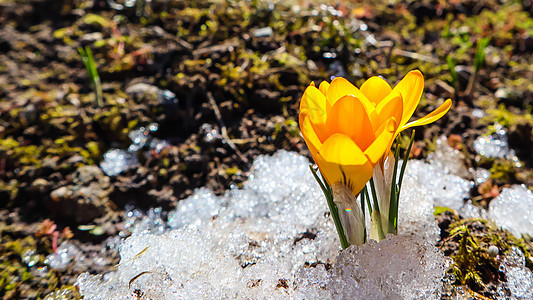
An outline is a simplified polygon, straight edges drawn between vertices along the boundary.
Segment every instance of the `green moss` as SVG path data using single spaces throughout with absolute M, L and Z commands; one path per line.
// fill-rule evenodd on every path
M 51 253 L 50 245 L 49 241 L 41 240 L 37 239 L 32 236 L 25 236 L 24 238 L 20 232 L 14 231 L 12 227 L 0 222 L 1 243 L 0 244 L 0 294 L 4 295 L 4 299 L 39 298 L 39 299 L 58 287 L 59 280 L 58 273 L 52 270 L 38 273 L 37 269 L 44 267 L 44 260 L 46 256 Z
M 490 169 L 490 178 L 499 180 L 503 182 L 511 182 L 515 181 L 517 171 L 514 162 L 504 159 L 496 159 L 493 163 Z
M 437 216 L 443 213 L 448 211 L 453 212 L 454 212 L 454 210 L 447 207 L 437 206 L 436 207 L 435 205 L 433 214 L 436 216 Z
M 81 21 L 86 24 L 91 25 L 96 25 L 100 27 L 100 29 L 102 29 L 111 26 L 112 22 L 104 17 L 103 16 L 89 13 L 89 14 L 84 15 L 84 16 Z
M 507 128 L 510 128 L 515 125 L 522 124 L 528 124 L 533 128 L 533 117 L 530 111 L 523 114 L 516 114 L 510 111 L 501 103 L 498 108 L 487 109 L 487 115 L 480 120 L 485 124 L 489 124 L 498 123 Z M 528 110 L 531 111 L 531 108 Z
M 449 237 L 442 241 L 441 249 L 456 249 L 450 256 L 455 260 L 451 270 L 455 276 L 456 281 L 455 285 L 467 285 L 474 291 L 481 293 L 489 292 L 489 284 L 498 284 L 498 281 L 503 280 L 498 274 L 500 260 L 494 255 L 489 254 L 488 250 L 490 246 L 494 246 L 498 248 L 500 254 L 505 254 L 513 247 L 518 247 L 526 255 L 527 267 L 531 269 L 531 263 L 529 258 L 533 252 L 532 245 L 526 240 L 517 238 L 510 233 L 506 231 L 498 229 L 487 220 L 474 218 L 470 219 L 456 220 L 452 222 L 449 228 Z
M 0 139 L 0 149 L 5 150 L 9 150 L 17 148 L 19 145 L 19 143 L 11 137 L 9 137 L 5 139 Z
M 226 174 L 230 177 L 241 174 L 243 172 L 236 166 L 232 166 L 234 167 L 227 168 L 225 171 Z

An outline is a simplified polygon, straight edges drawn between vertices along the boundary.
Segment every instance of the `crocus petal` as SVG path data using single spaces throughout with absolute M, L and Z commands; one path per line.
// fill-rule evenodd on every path
M 370 160 L 374 166 L 386 152 L 387 153 L 390 148 L 391 143 L 394 137 L 397 127 L 397 122 L 395 118 L 391 118 L 379 128 L 376 135 L 376 138 L 372 144 L 364 151 L 364 155 Z
M 355 141 L 359 148 L 364 151 L 372 142 L 374 140 L 374 136 L 371 122 L 361 101 L 352 95 L 347 95 L 338 100 L 329 111 L 326 123 L 326 127 L 330 135 L 337 133 L 341 133 L 349 137 L 353 141 Z
M 367 159 L 363 153 L 363 152 L 358 146 L 352 139 L 345 135 L 340 133 L 336 133 L 329 137 L 319 150 L 319 153 L 323 159 L 329 162 L 341 165 L 361 165 L 366 163 Z
M 310 85 L 304 92 L 301 100 L 300 107 L 300 113 L 307 115 L 312 123 L 317 124 L 325 123 L 327 118 L 326 112 L 327 110 L 326 98 L 314 85 Z
M 424 80 L 422 75 L 420 71 L 416 70 L 409 72 L 394 88 L 392 92 L 398 92 L 402 95 L 404 103 L 403 110 L 403 115 L 399 126 L 401 127 L 406 124 L 413 114 L 420 100 L 422 93 L 424 85 Z
M 447 99 L 444 103 L 432 112 L 420 119 L 409 123 L 405 125 L 400 130 L 404 130 L 411 127 L 425 125 L 433 122 L 439 119 L 447 113 L 450 108 L 452 103 L 451 99 Z
M 326 96 L 332 107 L 335 102 L 342 98 L 344 96 L 348 95 L 352 95 L 359 99 L 364 104 L 365 108 L 369 114 L 374 110 L 374 106 L 359 89 L 352 84 L 347 80 L 341 77 L 336 77 L 331 83 L 327 91 Z
M 376 106 L 393 90 L 388 83 L 382 78 L 377 76 L 373 76 L 367 80 L 363 83 L 360 90 L 366 97 L 366 98 Z
M 372 175 L 373 166 L 356 144 L 348 137 L 342 134 L 334 134 L 324 143 L 319 151 L 319 155 L 315 159 L 322 173 L 331 187 L 335 184 L 343 184 L 349 187 L 356 196 L 358 194 Z
M 303 120 L 300 120 L 300 128 L 305 141 L 310 151 L 312 156 L 316 158 L 318 151 L 322 145 L 322 144 L 313 127 L 309 119 L 310 118 L 303 118 Z
M 320 83 L 319 90 L 326 96 L 327 91 L 330 85 L 327 81 L 323 81 Z
M 388 216 L 389 216 L 391 184 L 392 180 L 395 161 L 394 157 L 390 151 L 384 160 L 383 165 L 379 164 L 376 165 L 373 172 L 373 177 L 378 198 L 378 204 L 380 212 L 382 219 L 381 218 L 382 228 L 386 231 L 389 225 Z
M 392 117 L 398 121 L 402 119 L 403 113 L 403 99 L 401 94 L 395 92 L 386 97 L 383 101 L 380 102 L 376 108 L 377 116 L 379 116 L 371 121 L 376 122 L 372 124 L 374 128 L 378 128 L 388 120 Z M 395 125 L 399 126 L 399 122 Z

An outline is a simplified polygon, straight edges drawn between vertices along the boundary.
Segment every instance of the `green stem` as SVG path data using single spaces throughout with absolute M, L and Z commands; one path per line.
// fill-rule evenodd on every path
M 333 194 L 331 188 L 327 183 L 327 181 L 322 182 L 322 181 L 318 176 L 316 171 L 311 164 L 310 168 L 314 177 L 319 184 L 326 198 L 329 209 L 332 217 L 334 221 L 341 244 L 341 246 L 344 250 L 350 246 L 345 235 L 343 227 L 341 221 L 339 217 L 338 210 L 333 200 Z
M 363 224 L 366 224 L 365 209 L 365 195 L 367 199 L 368 198 L 368 194 L 366 190 L 366 185 L 363 189 L 363 192 L 361 192 L 361 200 L 360 198 L 361 204 L 362 216 L 363 220 Z M 364 231 L 363 243 L 366 243 L 367 239 L 367 234 L 366 227 Z M 370 206 L 369 209 L 371 209 Z
M 370 199 L 366 185 L 365 186 L 363 190 L 364 195 L 365 193 L 365 197 L 369 211 L 370 216 L 372 213 L 372 209 L 373 211 L 372 206 L 370 200 Z
M 383 231 L 383 228 L 381 216 L 380 212 L 374 211 L 371 218 L 373 221 L 373 225 L 375 226 L 374 230 L 376 231 L 378 239 L 378 241 L 385 239 L 385 235 Z
M 397 188 L 396 180 L 398 164 L 399 150 L 400 147 L 398 142 L 397 144 L 394 157 L 395 159 L 392 181 L 391 182 L 391 189 L 389 209 L 389 221 L 388 228 L 389 228 L 387 232 L 391 233 L 396 234 L 397 230 L 398 207 Z
M 370 180 L 370 185 L 372 193 L 373 202 L 374 204 L 374 208 L 378 213 L 380 212 L 378 200 L 376 191 L 373 178 L 372 176 Z

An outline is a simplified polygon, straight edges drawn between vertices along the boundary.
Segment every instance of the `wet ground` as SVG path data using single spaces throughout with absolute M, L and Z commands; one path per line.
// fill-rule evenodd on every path
M 533 5 L 527 1 L 453 1 L 446 3 L 427 1 L 406 1 L 328 5 L 304 1 L 277 2 L 233 1 L 78 1 L 22 1 L 0 0 L 0 230 L 1 234 L 0 293 L 6 299 L 42 298 L 52 291 L 71 286 L 82 271 L 104 273 L 119 261 L 109 237 L 127 234 L 127 211 L 162 207 L 162 214 L 198 187 L 205 186 L 217 193 L 242 185 L 255 156 L 284 149 L 310 156 L 296 124 L 300 95 L 311 81 L 319 82 L 340 75 L 359 85 L 368 77 L 379 74 L 394 84 L 411 69 L 420 69 L 426 78 L 425 93 L 416 114 L 425 115 L 449 97 L 455 101 L 448 115 L 430 126 L 417 128 L 412 157 L 425 158 L 435 147 L 438 136 L 445 135 L 450 145 L 464 153 L 467 167 L 489 169 L 490 180 L 473 188 L 472 199 L 485 208 L 504 185 L 523 183 L 533 188 L 533 55 Z M 99 263 L 73 264 L 63 270 L 51 270 L 45 258 L 67 239 L 81 249 L 80 257 L 100 257 Z M 476 138 L 493 134 L 502 129 L 516 155 L 489 159 L 475 151 Z M 88 74 L 81 53 L 90 48 L 101 85 Z M 445 231 L 454 218 L 440 216 Z M 490 296 L 485 288 L 473 283 L 469 287 Z M 457 248 L 443 240 L 444 250 Z M 501 279 L 485 276 L 489 282 Z

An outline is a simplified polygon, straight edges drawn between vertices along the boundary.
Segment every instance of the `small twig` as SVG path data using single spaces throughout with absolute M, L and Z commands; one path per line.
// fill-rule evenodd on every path
M 116 270 L 121 266 L 136 259 L 142 255 L 144 253 L 151 247 L 149 246 L 147 246 L 140 252 L 133 257 L 129 259 L 114 266 L 113 268 Z
M 194 50 L 192 54 L 195 57 L 207 54 L 218 53 L 226 52 L 230 52 L 232 51 L 239 46 L 238 42 L 231 40 L 233 41 L 229 41 L 222 44 L 205 47 Z
M 407 51 L 399 49 L 394 49 L 393 52 L 394 55 L 402 56 L 418 60 L 420 60 L 433 63 L 439 63 L 441 62 L 437 59 L 433 57 L 426 55 L 414 52 Z
M 467 97 L 471 97 L 474 91 L 474 89 L 477 77 L 477 70 L 474 70 L 474 71 L 470 77 L 466 88 L 465 92 L 464 92 Z
M 227 133 L 227 129 L 222 118 L 222 116 L 219 109 L 217 104 L 211 92 L 207 92 L 207 96 L 210 103 L 221 128 L 221 134 L 224 140 L 236 153 L 240 158 L 243 161 L 247 163 L 248 159 L 244 156 L 229 137 Z

